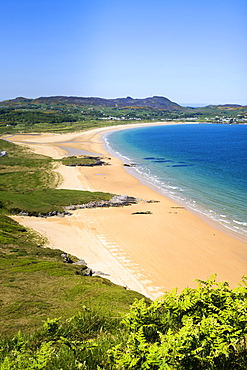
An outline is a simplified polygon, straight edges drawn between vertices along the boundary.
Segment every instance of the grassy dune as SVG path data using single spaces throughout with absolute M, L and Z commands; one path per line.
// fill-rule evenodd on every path
M 59 174 L 52 169 L 59 164 L 59 161 L 55 161 L 51 158 L 33 153 L 28 149 L 0 139 L 0 149 L 9 152 L 6 156 L 0 158 L 0 213 L 16 214 L 20 212 L 26 212 L 30 215 L 44 214 L 55 211 L 62 212 L 63 206 L 67 206 L 71 204 L 81 204 L 99 200 L 107 200 L 111 199 L 112 195 L 107 193 L 70 190 L 59 189 L 55 189 L 61 180 Z M 65 158 L 60 161 L 65 164 L 75 163 L 77 164 L 88 163 L 92 163 L 93 159 L 81 158 L 77 158 L 67 159 Z

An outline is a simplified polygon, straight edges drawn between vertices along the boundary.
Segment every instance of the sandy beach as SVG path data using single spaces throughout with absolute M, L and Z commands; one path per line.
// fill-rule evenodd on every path
M 13 142 L 30 146 L 35 152 L 57 158 L 61 158 L 67 154 L 66 148 L 77 149 L 103 156 L 109 165 L 97 167 L 66 167 L 62 165 L 57 169 L 64 179 L 60 188 L 110 192 L 114 194 L 123 194 L 143 199 L 139 204 L 127 207 L 75 210 L 72 216 L 63 217 L 44 218 L 15 216 L 17 221 L 40 232 L 48 238 L 50 247 L 59 248 L 80 258 L 85 260 L 93 270 L 103 272 L 105 277 L 116 283 L 138 291 L 152 299 L 158 298 L 166 291 L 176 287 L 180 290 L 188 286 L 196 286 L 195 279 L 206 279 L 216 272 L 218 281 L 227 280 L 232 287 L 236 286 L 243 275 L 247 273 L 247 242 L 222 231 L 216 224 L 208 222 L 150 188 L 128 173 L 121 160 L 107 153 L 101 140 L 102 134 L 111 130 L 130 127 L 134 125 L 124 125 L 90 130 L 85 132 L 64 134 L 16 135 L 7 139 Z M 150 211 L 150 214 L 133 214 L 131 213 Z M 146 203 L 150 200 L 157 200 L 153 203 Z

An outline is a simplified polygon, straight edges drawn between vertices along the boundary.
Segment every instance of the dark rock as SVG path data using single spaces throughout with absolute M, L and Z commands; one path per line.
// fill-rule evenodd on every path
M 66 207 L 66 209 L 68 209 L 72 211 L 75 211 L 76 210 L 76 206 L 72 204 L 72 205 Z
M 22 216 L 26 216 L 30 215 L 26 212 L 21 212 L 23 211 L 19 212 L 19 214 L 17 215 Z
M 137 165 L 133 163 L 134 164 L 124 164 L 125 167 L 135 167 Z
M 92 276 L 93 274 L 93 270 L 90 268 L 86 266 L 84 266 L 80 269 L 79 273 L 80 275 L 85 276 Z
M 150 211 L 140 211 L 132 213 L 132 215 L 139 214 L 152 214 L 152 212 Z
M 73 262 L 68 255 L 69 254 L 64 253 L 60 255 L 62 256 L 60 257 L 63 257 L 63 262 L 66 263 L 72 264 Z

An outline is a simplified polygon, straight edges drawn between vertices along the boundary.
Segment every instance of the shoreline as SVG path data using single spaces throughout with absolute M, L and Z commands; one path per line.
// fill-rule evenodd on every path
M 154 190 L 154 191 L 176 203 L 178 205 L 183 207 L 213 227 L 233 237 L 244 242 L 247 242 L 247 235 L 236 231 L 224 225 L 217 220 L 212 218 L 208 215 L 202 212 L 197 209 L 192 208 L 189 204 L 182 200 L 177 198 L 176 196 L 171 196 L 168 192 L 142 177 L 135 169 L 135 167 L 130 167 L 126 166 L 125 169 L 130 175 L 136 178 L 143 184 Z M 107 137 L 110 132 L 102 133 L 102 139 L 101 139 L 104 144 L 104 148 L 109 154 L 118 158 L 124 163 L 128 163 L 129 159 L 128 157 L 124 162 L 124 156 L 119 153 L 115 153 L 108 142 Z M 199 124 L 193 122 L 191 123 L 189 122 L 186 124 Z M 124 127 L 119 130 L 130 129 Z M 182 122 L 181 124 L 185 124 L 187 123 Z M 168 126 L 170 123 L 167 123 Z
M 145 124 L 135 124 L 133 125 L 113 126 L 70 134 L 42 134 L 38 136 L 16 135 L 14 142 L 28 145 L 41 154 L 45 154 L 58 158 L 64 156 L 64 145 L 70 141 L 70 147 L 85 150 L 91 153 L 100 154 L 110 159 L 110 165 L 98 168 L 77 167 L 73 168 L 61 166 L 59 170 L 65 180 L 59 187 L 110 192 L 116 194 L 124 194 L 141 198 L 147 201 L 153 199 L 160 202 L 149 204 L 144 202 L 133 206 L 115 209 L 76 210 L 71 217 L 63 219 L 56 218 L 43 220 L 19 216 L 15 217 L 19 222 L 31 227 L 47 236 L 51 245 L 86 260 L 89 266 L 93 264 L 102 267 L 97 269 L 107 273 L 115 262 L 115 267 L 106 278 L 121 285 L 126 285 L 131 289 L 136 290 L 153 299 L 160 297 L 164 292 L 178 286 L 179 290 L 189 286 L 195 286 L 194 279 L 200 279 L 205 280 L 215 273 L 219 274 L 217 280 L 229 281 L 231 286 L 235 286 L 241 279 L 242 275 L 246 274 L 247 258 L 246 242 L 232 236 L 207 222 L 187 209 L 182 208 L 174 201 L 161 194 L 126 171 L 121 160 L 108 153 L 101 140 L 102 134 L 110 131 L 147 125 Z M 131 215 L 136 211 L 148 211 L 152 214 L 141 214 Z M 66 231 L 66 243 L 62 241 L 61 230 Z M 111 264 L 107 263 L 101 259 L 111 260 Z M 171 123 L 161 122 L 162 125 Z M 81 247 L 82 241 L 85 245 Z

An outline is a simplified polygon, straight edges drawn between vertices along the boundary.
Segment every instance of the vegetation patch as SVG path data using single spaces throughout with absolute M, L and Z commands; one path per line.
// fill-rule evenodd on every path
M 0 139 L 0 149 L 7 152 L 6 156 L 0 157 L 0 192 L 17 191 L 23 191 L 37 189 L 55 188 L 58 184 L 60 180 L 59 176 L 54 170 L 54 163 L 51 157 L 44 156 L 33 153 L 26 147 L 13 144 L 4 140 Z
M 12 256 L 18 255 L 26 253 L 34 255 L 39 251 L 40 246 L 44 245 L 46 239 L 37 233 L 33 231 L 26 228 L 10 218 L 6 215 L 0 214 L 0 253 L 2 254 L 6 253 Z M 35 254 L 31 254 L 35 246 L 36 248 Z
M 33 153 L 28 149 L 8 142 L 4 140 L 0 140 L 0 148 L 8 153 L 5 156 L 0 158 L 0 213 L 16 214 L 23 212 L 27 214 L 36 216 L 40 214 L 47 214 L 51 212 L 64 212 L 64 206 L 68 206 L 72 204 L 84 204 L 92 201 L 107 200 L 111 199 L 112 194 L 107 193 L 71 190 L 59 189 L 54 189 L 60 181 L 60 176 L 53 170 L 57 162 L 48 157 Z M 78 158 L 78 164 L 81 160 L 84 163 L 92 163 L 92 159 L 83 158 Z M 66 158 L 62 160 L 66 163 Z M 67 163 L 71 163 L 68 158 Z M 73 158 L 71 161 L 77 160 Z
M 101 301 L 101 306 L 96 305 L 92 307 L 82 304 L 79 311 L 67 319 L 61 318 L 49 318 L 44 321 L 43 327 L 31 334 L 24 334 L 20 331 L 11 339 L 4 338 L 1 342 L 0 365 L 1 370 L 9 369 L 17 370 L 32 369 L 55 370 L 60 369 L 111 370 L 147 369 L 154 370 L 166 369 L 177 370 L 197 369 L 228 370 L 238 370 L 245 369 L 247 365 L 247 349 L 246 345 L 247 325 L 247 305 L 246 301 L 247 289 L 246 278 L 243 279 L 238 287 L 231 290 L 227 282 L 217 283 L 213 275 L 208 281 L 199 281 L 196 289 L 188 288 L 183 290 L 180 294 L 175 290 L 166 293 L 163 298 L 151 303 L 138 298 L 123 317 L 112 314 L 115 308 L 112 304 L 119 288 L 113 284 L 115 290 L 111 290 L 104 285 L 104 279 L 95 278 L 97 284 L 103 284 L 106 298 L 111 301 L 111 305 Z M 9 305 L 5 312 L 17 318 L 24 308 L 30 317 L 34 312 L 41 312 L 47 308 L 50 312 L 52 307 L 37 299 L 30 301 L 26 299 Z M 72 303 L 83 296 L 84 302 L 88 302 L 88 297 L 84 288 L 86 284 L 79 283 L 68 290 L 67 299 Z M 118 295 L 119 303 L 123 296 Z
M 107 163 L 101 160 L 101 158 L 97 156 L 87 156 L 80 155 L 76 156 L 73 156 L 65 157 L 60 160 L 62 163 L 63 164 L 67 166 L 91 166 L 106 165 Z
M 164 295 L 163 299 L 154 302 L 148 306 L 142 301 L 136 301 L 123 321 L 129 332 L 127 342 L 110 350 L 112 369 L 123 369 L 203 369 L 245 369 L 247 365 L 247 347 L 246 343 L 247 329 L 247 277 L 243 278 L 238 288 L 230 289 L 227 282 L 217 283 L 214 274 L 209 280 L 205 281 L 198 280 L 198 289 L 186 288 L 179 295 L 176 289 Z
M 61 189 L 45 189 L 41 190 L 37 190 L 21 192 L 2 192 L 0 195 L 0 200 L 2 203 L 2 208 L 11 214 L 17 214 L 21 212 L 27 213 L 28 215 L 37 216 L 41 214 L 46 216 L 50 212 L 63 212 L 65 207 L 74 204 L 85 204 L 91 201 L 110 200 L 113 195 L 108 193 Z

